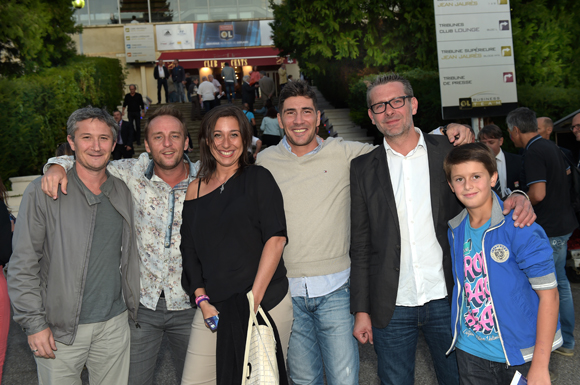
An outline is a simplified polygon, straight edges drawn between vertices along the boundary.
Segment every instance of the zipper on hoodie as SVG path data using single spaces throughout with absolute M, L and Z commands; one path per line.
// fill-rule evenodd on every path
M 451 347 L 450 347 L 446 353 L 446 355 L 449 355 L 452 351 L 454 349 L 457 338 L 457 325 L 459 321 L 459 319 L 460 309 L 458 309 L 456 313 L 456 318 L 453 331 L 453 338 Z M 459 281 L 457 274 L 455 274 L 455 278 L 457 282 L 458 291 L 458 295 L 456 299 L 455 300 L 457 305 L 459 300 L 461 296 L 461 291 Z M 455 238 L 453 230 L 452 229 L 451 235 L 452 233 L 453 243 L 453 251 L 455 248 Z
M 511 366 L 509 360 L 505 347 L 503 339 L 501 332 L 496 310 L 495 307 L 495 303 L 492 296 L 490 279 L 489 270 L 487 264 L 485 249 L 485 237 L 489 231 L 497 229 L 505 223 L 505 219 L 494 227 L 488 228 L 484 233 L 482 239 L 482 247 L 483 259 L 487 273 L 489 292 L 492 303 L 492 307 L 494 312 L 494 317 L 496 322 L 498 334 L 506 360 L 506 368 Z

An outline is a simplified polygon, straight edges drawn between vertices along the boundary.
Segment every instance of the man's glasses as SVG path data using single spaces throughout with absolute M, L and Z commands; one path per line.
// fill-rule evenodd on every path
M 402 108 L 405 104 L 405 99 L 410 98 L 412 98 L 412 96 L 402 96 L 400 97 L 394 98 L 388 101 L 384 102 L 380 102 L 370 106 L 371 111 L 375 114 L 380 114 L 384 112 L 385 112 L 387 104 L 391 106 L 391 108 L 396 109 Z
M 570 127 L 571 132 L 572 131 L 574 131 L 576 129 L 580 129 L 580 124 L 577 124 Z

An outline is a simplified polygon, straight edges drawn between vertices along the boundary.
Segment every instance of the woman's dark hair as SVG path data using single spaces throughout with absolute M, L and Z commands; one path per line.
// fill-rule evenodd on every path
M 252 141 L 252 128 L 249 121 L 240 108 L 233 105 L 223 105 L 211 109 L 202 119 L 199 137 L 200 155 L 200 164 L 199 175 L 203 182 L 208 183 L 216 169 L 216 160 L 210 150 L 214 142 L 213 133 L 218 120 L 225 117 L 232 117 L 237 119 L 239 126 L 242 142 L 243 151 L 238 161 L 240 171 L 250 165 L 246 152 Z
M 271 118 L 276 119 L 278 113 L 274 107 L 270 107 L 267 112 L 265 116 Z

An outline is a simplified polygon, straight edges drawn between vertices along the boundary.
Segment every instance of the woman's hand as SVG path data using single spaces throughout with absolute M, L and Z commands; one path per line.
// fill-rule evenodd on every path
M 207 301 L 204 301 L 200 303 L 199 308 L 201 309 L 203 316 L 204 320 L 210 318 L 219 314 L 219 313 L 215 307 Z M 207 328 L 207 323 L 206 326 Z

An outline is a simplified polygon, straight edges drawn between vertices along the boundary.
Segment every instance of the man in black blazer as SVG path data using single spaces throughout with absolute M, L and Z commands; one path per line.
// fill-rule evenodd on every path
M 447 234 L 447 221 L 454 217 L 462 208 L 447 184 L 443 169 L 443 160 L 452 147 L 446 136 L 424 135 L 413 123 L 413 115 L 417 112 L 418 102 L 408 81 L 397 75 L 385 75 L 377 78 L 366 91 L 370 119 L 385 136 L 384 143 L 370 153 L 354 159 L 351 164 L 351 310 L 355 315 L 354 336 L 362 343 L 373 342 L 378 358 L 378 370 L 381 383 L 398 385 L 413 384 L 415 355 L 419 328 L 423 331 L 433 358 L 439 384 L 459 384 L 455 354 L 445 355 L 451 344 L 451 313 L 447 295 L 452 292 L 451 260 Z M 508 198 L 506 207 L 511 208 L 517 202 L 516 212 L 521 215 L 518 223 L 526 224 L 534 219 L 533 209 L 524 196 Z
M 167 104 L 169 102 L 168 85 L 167 80 L 170 75 L 168 68 L 164 64 L 162 59 L 159 59 L 157 64 L 154 69 L 154 77 L 157 81 L 157 91 L 158 101 L 157 105 L 161 103 L 161 87 L 164 87 L 165 93 L 165 100 Z
M 489 146 L 495 155 L 499 175 L 498 182 L 494 187 L 494 190 L 503 200 L 513 191 L 521 188 L 520 176 L 522 163 L 522 157 L 519 155 L 502 151 L 501 147 L 504 140 L 501 129 L 496 124 L 491 124 L 483 127 L 478 134 L 478 140 L 483 143 Z
M 129 122 L 122 120 L 122 116 L 120 111 L 116 110 L 113 114 L 114 119 L 120 127 L 118 132 L 117 141 L 114 149 L 112 153 L 113 155 L 113 159 L 116 160 L 124 158 L 132 158 L 134 153 L 133 144 L 133 130 Z

